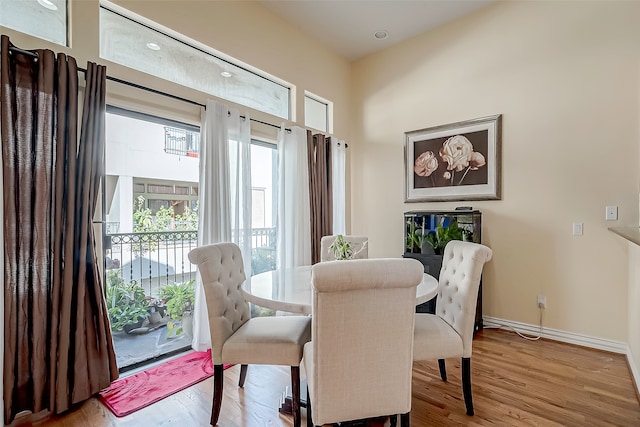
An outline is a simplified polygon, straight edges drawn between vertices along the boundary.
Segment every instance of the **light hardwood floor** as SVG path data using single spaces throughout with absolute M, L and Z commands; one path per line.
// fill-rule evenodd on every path
M 460 362 L 455 359 L 447 359 L 448 382 L 441 381 L 436 362 L 414 363 L 413 396 L 411 419 L 412 426 L 526 426 L 640 426 L 640 406 L 625 356 L 546 340 L 528 341 L 511 332 L 499 330 L 486 330 L 475 337 L 472 364 L 473 396 L 476 416 L 466 416 L 460 383 Z M 209 425 L 213 382 L 209 379 L 126 417 L 117 418 L 96 399 L 90 399 L 68 415 L 37 421 L 23 421 L 14 425 L 67 427 L 76 426 L 108 427 L 169 426 L 191 427 Z M 285 367 L 249 366 L 244 390 L 237 387 L 239 366 L 225 370 L 225 391 L 219 425 L 226 427 L 292 426 L 292 417 L 279 414 L 277 410 L 282 391 L 289 381 L 289 369 Z

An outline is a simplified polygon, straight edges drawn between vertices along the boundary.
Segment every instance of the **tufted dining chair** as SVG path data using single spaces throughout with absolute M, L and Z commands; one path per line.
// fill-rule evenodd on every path
M 304 346 L 303 366 L 307 376 L 308 391 L 307 408 L 307 426 L 318 425 L 400 414 L 404 426 L 408 426 L 411 407 L 412 351 L 414 315 L 416 300 L 416 288 L 423 278 L 423 266 L 419 261 L 412 259 L 366 259 L 358 260 L 321 262 L 312 266 L 312 340 Z
M 368 259 L 368 238 L 363 236 L 356 236 L 344 235 L 344 240 L 353 244 L 355 252 L 353 258 L 354 259 Z M 337 235 L 330 235 L 328 236 L 323 236 L 321 240 L 321 247 L 320 262 L 337 260 L 336 259 L 332 251 L 329 249 L 337 237 Z
M 474 415 L 471 386 L 471 359 L 477 296 L 483 267 L 492 257 L 492 250 L 484 245 L 460 241 L 450 241 L 445 248 L 442 268 L 440 272 L 435 314 L 417 313 L 415 317 L 414 340 L 414 361 L 432 360 L 437 359 L 442 380 L 447 381 L 445 358 L 461 357 L 462 379 L 462 386 L 467 415 Z
M 239 387 L 243 387 L 248 364 L 287 365 L 291 367 L 292 396 L 294 427 L 300 427 L 300 373 L 299 369 L 304 344 L 310 340 L 310 318 L 305 316 L 263 317 L 250 318 L 250 310 L 241 288 L 245 278 L 242 255 L 238 246 L 232 243 L 218 243 L 195 248 L 188 255 L 190 261 L 198 267 L 204 288 L 210 329 L 214 370 L 214 388 L 211 421 L 211 425 L 216 425 L 219 417 L 223 395 L 223 364 L 241 364 Z

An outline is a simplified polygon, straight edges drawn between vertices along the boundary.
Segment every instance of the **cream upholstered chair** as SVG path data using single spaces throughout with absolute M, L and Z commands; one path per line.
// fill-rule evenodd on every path
M 300 426 L 300 373 L 299 369 L 304 344 L 310 340 L 310 317 L 304 316 L 267 317 L 250 318 L 249 306 L 244 297 L 241 287 L 245 279 L 242 255 L 238 246 L 232 243 L 219 243 L 196 248 L 189 252 L 189 260 L 196 265 L 201 276 L 206 298 L 212 346 L 212 356 L 214 367 L 214 389 L 211 420 L 211 424 L 215 425 L 219 417 L 223 395 L 223 364 L 241 364 L 239 387 L 243 386 L 246 374 L 247 364 L 288 365 L 291 369 L 294 427 Z
M 411 409 L 411 392 L 413 328 L 417 286 L 423 278 L 423 265 L 414 259 L 367 259 L 357 260 L 320 262 L 312 266 L 312 341 L 304 345 L 303 366 L 307 376 L 308 389 L 307 410 L 307 425 L 321 425 L 402 413 L 402 424 L 409 426 L 409 413 Z
M 368 238 L 363 236 L 353 236 L 345 235 L 344 237 L 345 241 L 352 243 L 354 245 L 355 253 L 353 259 L 368 259 Z M 329 248 L 336 239 L 337 235 L 323 236 L 321 242 L 321 247 L 320 262 L 337 260 L 336 259 L 333 253 Z
M 460 241 L 450 241 L 445 248 L 442 268 L 440 274 L 435 314 L 418 313 L 415 320 L 414 339 L 414 361 L 431 360 L 438 359 L 441 378 L 446 381 L 446 373 L 445 358 L 461 357 L 462 373 L 462 385 L 467 415 L 474 415 L 472 399 L 470 365 L 478 289 L 484 264 L 492 258 L 492 249 L 480 244 Z

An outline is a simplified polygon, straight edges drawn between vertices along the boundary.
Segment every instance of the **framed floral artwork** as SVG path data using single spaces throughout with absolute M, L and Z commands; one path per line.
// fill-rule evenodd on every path
M 501 114 L 404 133 L 405 135 L 405 202 L 485 200 L 500 199 L 501 133 Z

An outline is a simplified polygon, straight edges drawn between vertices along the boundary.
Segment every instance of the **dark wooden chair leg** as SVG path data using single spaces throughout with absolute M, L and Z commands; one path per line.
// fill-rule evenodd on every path
M 300 427 L 301 425 L 300 395 L 300 368 L 297 366 L 291 366 L 291 372 L 292 394 L 292 411 L 294 420 L 293 425 L 295 427 Z
M 307 399 L 306 403 L 307 423 L 307 427 L 311 427 L 313 426 L 312 417 L 312 409 L 311 400 L 310 398 L 308 386 L 307 387 Z
M 211 420 L 211 425 L 216 425 L 220 414 L 221 406 L 223 395 L 223 389 L 224 379 L 223 364 L 214 365 L 214 387 L 212 409 Z
M 441 377 L 443 381 L 447 381 L 446 367 L 445 360 L 446 359 L 438 359 L 438 363 Z
M 475 414 L 474 413 L 472 398 L 471 377 L 471 371 L 470 358 L 466 358 L 462 357 L 462 384 L 463 392 L 466 408 L 466 414 L 471 416 Z
M 397 414 L 395 414 L 390 416 L 390 427 L 396 427 L 397 425 Z
M 410 413 L 403 413 L 405 414 L 401 414 L 401 427 L 410 427 Z
M 245 364 L 241 364 L 239 380 L 238 386 L 241 388 L 244 386 L 245 378 L 246 380 L 247 366 L 249 366 Z

